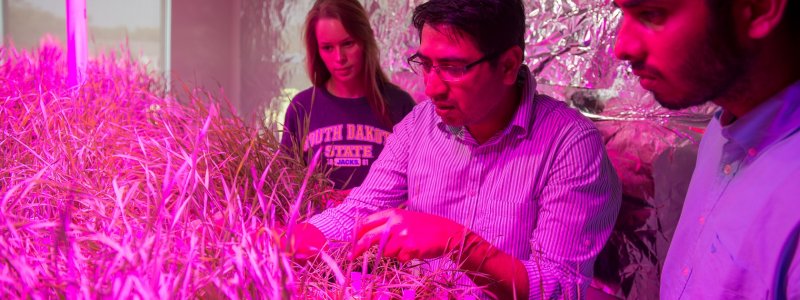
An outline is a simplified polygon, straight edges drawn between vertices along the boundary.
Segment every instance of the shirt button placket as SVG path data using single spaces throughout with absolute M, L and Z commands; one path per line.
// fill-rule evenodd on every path
M 472 205 L 474 211 L 480 209 L 480 203 L 478 200 L 478 192 L 480 181 L 479 177 L 480 175 L 480 161 L 479 146 L 473 149 L 471 158 L 468 182 L 467 191 L 469 201 Z M 475 219 L 475 224 L 473 225 L 478 225 L 482 224 L 482 214 L 476 214 Z
M 469 193 L 473 201 L 476 201 L 476 197 L 478 193 L 479 183 L 479 172 L 480 168 L 479 163 L 479 159 L 476 154 L 473 158 L 472 166 L 470 174 L 470 184 L 469 188 L 470 192 Z

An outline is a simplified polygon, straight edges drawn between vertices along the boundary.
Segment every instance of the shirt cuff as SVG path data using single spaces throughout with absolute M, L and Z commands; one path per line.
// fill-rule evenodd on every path
M 350 221 L 346 216 L 341 216 L 335 217 L 334 207 L 310 218 L 308 223 L 314 226 L 322 232 L 326 239 L 329 247 L 334 248 L 338 248 L 350 243 L 353 236 L 352 228 L 354 227 L 354 222 Z
M 529 299 L 586 299 L 586 291 L 591 282 L 589 278 L 581 275 L 568 275 L 561 271 L 556 266 L 542 258 L 522 261 L 526 269 L 529 281 Z

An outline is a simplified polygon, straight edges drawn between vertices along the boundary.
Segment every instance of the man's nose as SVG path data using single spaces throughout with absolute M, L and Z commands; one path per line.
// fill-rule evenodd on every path
M 438 70 L 432 67 L 429 73 L 424 74 L 425 89 L 425 93 L 429 98 L 433 99 L 440 98 L 447 93 L 448 89 L 447 83 L 443 81 L 438 73 Z
M 628 18 L 623 16 L 617 35 L 614 49 L 614 53 L 616 57 L 622 60 L 633 61 L 640 61 L 644 59 L 645 53 L 645 48 L 639 32 L 636 26 Z

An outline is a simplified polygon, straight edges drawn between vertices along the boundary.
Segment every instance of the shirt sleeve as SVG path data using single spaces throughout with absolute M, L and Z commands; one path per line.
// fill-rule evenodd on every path
M 352 242 L 354 224 L 361 218 L 378 211 L 399 206 L 407 200 L 407 168 L 412 131 L 415 127 L 413 115 L 410 115 L 394 127 L 394 131 L 387 139 L 383 150 L 371 167 L 369 172 L 361 186 L 354 188 L 342 204 L 328 209 L 317 215 L 310 218 L 309 222 L 320 230 L 334 247 L 337 242 Z
M 800 246 L 796 247 L 792 262 L 791 262 L 787 278 L 787 299 L 794 300 L 800 300 Z
M 608 158 L 598 130 L 589 124 L 585 126 L 573 126 L 565 130 L 568 134 L 554 156 L 548 180 L 538 200 L 540 204 L 538 221 L 531 238 L 531 258 L 523 262 L 528 274 L 530 290 L 530 299 L 576 299 L 585 298 L 587 288 L 591 281 L 594 261 L 606 242 L 613 228 L 621 203 L 621 184 Z
M 782 258 L 780 259 L 784 261 L 779 261 L 778 268 L 781 268 L 783 264 L 788 264 L 785 277 L 780 274 L 774 279 L 785 282 L 785 291 L 777 290 L 778 295 L 785 292 L 786 298 L 784 299 L 796 300 L 800 300 L 800 239 L 800 223 L 798 223 L 792 231 L 784 247 L 792 250 L 788 251 L 783 250 L 788 256 L 785 260 Z M 776 299 L 782 299 L 780 296 Z
M 761 223 L 772 224 L 760 227 L 771 232 L 782 232 L 781 228 L 788 231 L 782 241 L 772 244 L 774 248 L 769 247 L 770 241 L 762 243 L 761 251 L 768 251 L 772 249 L 778 254 L 773 278 L 771 299 L 779 299 L 800 300 L 800 218 L 796 217 L 795 208 L 797 196 L 800 190 L 795 182 L 800 174 L 800 170 L 796 170 L 783 177 L 778 189 L 765 202 L 774 220 L 783 220 L 775 224 L 764 219 Z M 781 240 L 779 238 L 774 238 L 769 241 Z

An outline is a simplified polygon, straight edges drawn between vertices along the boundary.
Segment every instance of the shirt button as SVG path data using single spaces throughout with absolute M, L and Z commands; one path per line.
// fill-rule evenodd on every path
M 751 157 L 756 155 L 757 154 L 757 150 L 754 148 L 750 148 L 748 151 L 748 155 L 751 156 Z
M 726 164 L 723 169 L 724 174 L 726 175 L 730 175 L 732 172 L 732 166 L 730 164 Z
M 684 276 L 688 276 L 689 275 L 689 271 L 690 271 L 688 267 L 684 267 L 682 270 L 681 274 Z
M 476 191 L 474 190 L 472 190 L 469 192 L 469 196 L 474 196 L 476 195 Z
M 701 224 L 701 225 L 705 223 L 706 219 L 705 216 L 700 216 L 698 220 L 699 224 Z

